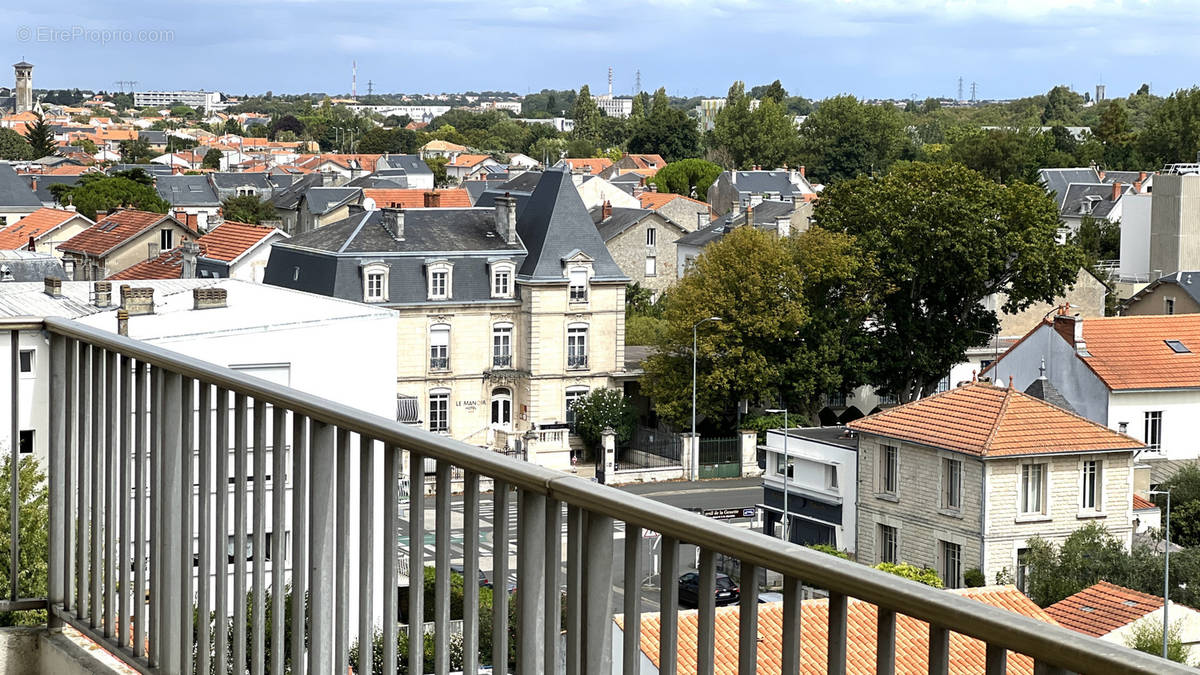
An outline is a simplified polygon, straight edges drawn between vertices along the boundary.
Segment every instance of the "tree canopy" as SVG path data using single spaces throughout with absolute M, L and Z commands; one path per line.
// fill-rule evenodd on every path
M 699 155 L 700 135 L 695 121 L 684 112 L 671 107 L 664 88 L 660 88 L 654 95 L 653 102 L 648 113 L 634 118 L 626 149 L 631 153 L 660 154 L 668 163 Z M 634 101 L 640 101 L 642 97 L 637 97 Z
M 1040 187 L 1023 184 L 1004 186 L 958 164 L 911 163 L 880 177 L 861 177 L 835 183 L 826 189 L 816 207 L 814 217 L 821 228 L 854 236 L 863 255 L 875 260 L 878 282 L 869 290 L 873 311 L 868 332 L 873 360 L 867 379 L 886 392 L 907 403 L 931 392 L 969 348 L 985 345 L 998 328 L 997 316 L 981 302 L 991 294 L 1005 293 L 1004 312 L 1015 313 L 1038 301 L 1050 302 L 1075 280 L 1083 258 L 1075 247 L 1058 245 L 1055 239 L 1059 223 L 1057 206 Z
M 798 137 L 792 116 L 776 99 L 768 97 L 760 100 L 757 108 L 752 110 L 751 99 L 744 91 L 744 83 L 737 81 L 728 90 L 725 106 L 716 114 L 710 145 L 729 158 L 730 168 L 744 169 L 756 164 L 771 168 L 777 167 L 795 157 L 798 147 Z
M 703 201 L 707 199 L 707 190 L 723 171 L 720 165 L 700 159 L 683 159 L 666 164 L 649 180 L 657 186 L 659 192 L 678 194 L 695 198 Z
M 24 136 L 30 147 L 32 158 L 38 159 L 56 154 L 57 144 L 53 137 L 53 132 L 49 125 L 40 111 L 34 112 L 35 122 L 27 127 Z
M 0 159 L 11 161 L 22 161 L 32 159 L 33 150 L 25 138 L 13 129 L 5 128 L 0 128 Z
M 843 95 L 822 101 L 799 128 L 799 162 L 807 166 L 809 175 L 827 183 L 858 176 L 883 173 L 895 160 L 911 156 L 911 141 L 906 134 L 904 116 L 893 107 L 866 104 L 849 95 Z
M 141 169 L 108 176 L 101 174 L 84 174 L 76 184 L 56 184 L 51 186 L 51 192 L 59 203 L 74 205 L 79 213 L 95 221 L 97 211 L 108 211 L 123 207 L 159 213 L 167 213 L 171 204 L 159 197 L 151 179 Z
M 260 200 L 256 195 L 243 195 L 227 198 L 222 205 L 223 217 L 227 220 L 244 223 L 255 224 L 265 220 L 273 220 L 278 217 L 274 208 L 270 202 Z

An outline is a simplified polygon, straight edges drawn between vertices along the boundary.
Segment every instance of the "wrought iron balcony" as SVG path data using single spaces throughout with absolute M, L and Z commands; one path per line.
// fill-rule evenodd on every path
M 643 531 L 661 533 L 662 578 L 672 580 L 681 574 L 681 542 L 699 542 L 698 642 L 680 649 L 678 584 L 660 583 L 659 672 L 675 673 L 681 654 L 695 653 L 699 672 L 713 672 L 717 555 L 736 560 L 745 579 L 769 569 L 783 578 L 783 673 L 798 673 L 802 665 L 800 605 L 804 583 L 829 591 L 828 625 L 812 632 L 828 634 L 828 672 L 844 672 L 849 641 L 864 639 L 846 631 L 850 597 L 878 606 L 877 671 L 895 671 L 897 614 L 929 623 L 928 671 L 946 673 L 951 665 L 950 634 L 955 632 L 986 642 L 987 673 L 1004 673 L 1010 652 L 1033 659 L 1036 672 L 1191 673 L 1183 666 L 664 504 L 494 453 L 151 345 L 60 318 L 40 321 L 0 321 L 14 345 L 22 330 L 46 339 L 49 377 L 35 384 L 48 399 L 49 553 L 48 597 L 26 598 L 15 580 L 0 610 L 47 607 L 54 625 L 69 624 L 141 673 L 225 672 L 228 663 L 257 672 L 372 673 L 372 649 L 359 649 L 357 664 L 348 663 L 356 636 L 381 635 L 382 673 L 397 673 L 400 630 L 416 645 L 430 632 L 434 673 L 451 671 L 451 579 L 454 568 L 473 581 L 481 563 L 481 521 L 491 521 L 495 555 L 490 577 L 500 590 L 515 570 L 516 593 L 495 592 L 489 629 L 498 672 L 547 673 L 563 658 L 568 673 L 594 674 L 637 671 L 641 655 L 641 592 L 625 592 L 618 607 L 613 588 L 641 589 Z M 479 585 L 462 584 L 462 672 L 475 673 L 482 665 Z M 758 672 L 757 584 L 742 584 L 737 660 L 739 672 Z M 433 594 L 413 583 L 406 598 L 407 617 L 422 617 L 432 607 L 431 631 L 418 620 L 400 624 L 399 574 L 433 566 Z M 16 347 L 12 348 L 10 393 L 15 421 L 21 388 Z M 613 655 L 613 613 L 625 614 L 619 657 Z M 407 651 L 408 672 L 426 672 L 422 648 Z M 623 566 L 614 564 L 616 524 L 623 524 Z M 252 555 L 227 561 L 227 536 Z M 14 537 L 8 569 L 14 569 L 22 541 Z M 405 489 L 412 475 L 427 489 Z M 269 471 L 276 480 L 247 482 Z M 516 603 L 514 625 L 509 625 L 509 603 Z M 480 498 L 491 485 L 490 509 Z M 10 525 L 18 533 L 15 508 Z
M 511 354 L 493 354 L 493 368 L 511 368 L 513 360 Z
M 450 368 L 450 360 L 448 356 L 446 357 L 430 357 L 430 371 L 448 371 Z
M 586 354 L 569 354 L 567 361 L 567 367 L 570 369 L 586 369 L 588 366 L 588 358 Z

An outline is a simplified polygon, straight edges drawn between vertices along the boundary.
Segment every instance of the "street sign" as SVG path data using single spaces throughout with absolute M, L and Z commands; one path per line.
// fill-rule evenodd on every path
M 707 517 L 724 520 L 739 518 L 753 518 L 756 514 L 756 507 L 737 507 L 735 508 L 709 509 L 703 509 L 702 514 Z
M 657 532 L 647 529 L 642 529 L 642 537 L 646 539 L 651 539 L 661 536 Z

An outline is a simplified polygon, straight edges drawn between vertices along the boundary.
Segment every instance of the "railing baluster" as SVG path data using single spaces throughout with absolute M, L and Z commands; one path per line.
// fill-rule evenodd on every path
M 229 569 L 231 553 L 229 542 L 229 488 L 231 472 L 229 411 L 230 407 L 230 391 L 217 387 L 215 403 L 216 426 L 214 454 L 215 526 L 212 534 L 214 538 L 215 604 L 215 638 L 214 663 L 216 675 L 225 675 L 229 666 L 228 628 L 229 624 Z
M 585 521 L 586 533 L 584 564 L 585 608 L 584 619 L 584 672 L 588 675 L 598 675 L 610 673 L 612 665 L 612 608 L 613 518 L 608 515 L 588 510 Z
M 947 628 L 931 623 L 929 627 L 929 656 L 928 671 L 930 675 L 947 675 L 949 670 L 949 640 L 950 632 Z
M 546 499 L 541 495 L 522 489 L 518 492 L 520 499 L 518 525 L 518 619 L 517 673 L 526 675 L 544 672 L 548 664 L 544 663 L 544 651 L 538 643 L 545 635 L 545 618 L 542 614 L 545 589 L 545 546 Z
M 493 573 L 492 650 L 493 674 L 498 675 L 507 675 L 509 660 L 508 625 L 508 609 L 510 596 L 508 592 L 509 514 L 509 486 L 504 480 L 495 479 L 493 485 Z
M 827 647 L 828 661 L 827 672 L 831 674 L 838 673 L 844 673 L 846 669 L 847 637 L 847 621 L 848 599 L 846 595 L 831 591 L 829 595 L 829 623 L 828 628 L 829 638 Z
M 993 643 L 988 643 L 986 647 L 986 675 L 1005 675 L 1007 672 L 1007 649 L 1001 645 Z
M 465 471 L 463 481 L 464 499 L 463 516 L 464 522 L 463 545 L 464 589 L 463 598 L 463 673 L 477 673 L 479 664 L 479 584 L 477 580 L 479 567 L 479 475 L 472 471 Z
M 800 667 L 801 642 L 803 638 L 801 618 L 802 614 L 802 587 L 799 579 L 785 575 L 783 582 L 783 592 L 784 596 L 782 624 L 782 652 L 781 656 L 782 668 L 782 675 L 798 675 Z
M 119 446 L 117 450 L 120 465 L 119 488 L 119 528 L 118 535 L 120 546 L 116 559 L 119 570 L 119 592 L 117 630 L 117 643 L 127 647 L 131 641 L 131 597 L 130 580 L 131 542 L 130 538 L 131 500 L 131 463 L 136 460 L 132 455 L 132 426 L 136 423 L 132 416 L 132 359 L 122 354 L 117 365 L 120 383 L 120 398 L 118 414 L 120 418 Z
M 50 628 L 57 629 L 60 625 L 53 610 L 56 605 L 65 604 L 69 587 L 65 574 L 69 568 L 65 554 L 69 549 L 66 524 L 69 519 L 69 498 L 67 494 L 69 481 L 64 473 L 67 453 L 71 390 L 69 382 L 71 375 L 68 370 L 67 350 L 69 342 L 63 336 L 55 334 L 50 337 L 50 373 L 48 411 L 48 495 L 49 499 L 48 598 L 51 610 L 48 614 Z M 122 579 L 122 590 L 127 589 L 127 580 Z
M 338 600 L 334 589 L 336 558 L 336 456 L 335 427 L 316 420 L 311 420 L 311 456 L 309 479 L 311 490 L 311 542 L 309 575 L 311 612 L 310 619 L 309 672 L 320 675 L 334 672 L 334 607 Z
M 752 563 L 742 562 L 740 569 L 739 630 L 739 650 L 738 671 L 742 673 L 757 673 L 758 638 L 759 636 L 758 619 L 758 567 Z
M 200 380 L 197 417 L 198 423 L 198 457 L 199 465 L 198 488 L 198 551 L 197 584 L 198 588 L 197 607 L 197 654 L 196 671 L 201 675 L 207 675 L 211 672 L 212 604 L 211 570 L 215 569 L 213 540 L 210 534 L 213 530 L 212 521 L 213 459 L 212 416 L 212 394 L 210 385 Z
M 159 604 L 161 636 L 158 640 L 160 667 L 165 674 L 182 673 L 183 652 L 183 626 L 175 613 L 184 602 L 184 581 L 180 575 L 183 565 L 181 559 L 185 554 L 182 544 L 182 538 L 189 525 L 176 515 L 158 518 L 162 529 L 155 535 L 160 541 L 161 560 L 158 567 Z M 159 416 L 161 432 L 160 459 L 160 503 L 163 508 L 179 508 L 184 501 L 183 466 L 185 459 L 181 425 L 183 413 L 182 377 L 169 371 L 162 376 L 162 410 Z M 190 596 L 188 606 L 190 617 Z
M 678 581 L 680 560 L 679 553 L 679 544 L 678 539 L 662 534 L 660 544 L 661 554 L 660 577 L 660 674 L 665 675 L 674 675 L 678 667 Z
M 91 426 L 87 451 L 90 470 L 89 567 L 90 588 L 89 592 L 90 628 L 100 628 L 104 609 L 102 593 L 103 541 L 103 523 L 104 483 L 105 472 L 103 427 L 104 415 L 103 361 L 104 351 L 97 347 L 93 347 L 90 359 L 91 377 L 91 398 L 93 406 L 90 416 Z
M 423 656 L 424 648 L 423 622 L 424 618 L 424 462 L 424 456 L 409 451 L 409 502 L 408 523 L 409 527 L 408 606 L 408 673 L 424 672 Z
M 251 664 L 250 670 L 253 675 L 264 675 L 266 662 L 265 637 L 266 578 L 265 567 L 269 551 L 266 544 L 266 523 L 267 435 L 268 427 L 265 402 L 255 397 L 253 405 L 253 447 L 252 451 L 253 471 L 252 495 L 253 499 L 252 582 L 251 630 L 252 638 Z
M 291 647 L 292 661 L 291 674 L 298 675 L 308 672 L 308 661 L 306 651 L 306 642 L 310 620 L 308 605 L 308 549 L 310 545 L 308 511 L 310 504 L 310 494 L 308 488 L 308 419 L 302 415 L 292 413 L 292 501 L 293 555 L 291 569 L 292 642 Z
M 134 570 L 133 604 L 134 626 L 133 655 L 145 657 L 148 626 L 146 594 L 148 587 L 146 563 L 148 554 L 147 547 L 148 476 L 147 403 L 147 366 L 140 361 L 134 361 L 134 415 L 133 420 L 134 442 L 134 519 L 133 548 L 131 563 Z
M 450 669 L 449 636 L 451 571 L 450 566 L 451 498 L 450 491 L 451 471 L 452 467 L 447 461 L 438 461 L 436 471 L 435 516 L 435 550 L 434 627 L 434 671 L 436 675 L 447 675 Z M 473 579 L 463 579 L 464 585 L 478 582 Z
M 562 545 L 562 503 L 556 500 L 546 499 L 545 545 L 545 579 L 544 602 L 544 662 L 548 671 L 556 671 L 559 660 L 559 642 L 561 633 L 562 613 L 561 551 Z
M 247 458 L 248 440 L 247 413 L 248 400 L 245 394 L 234 393 L 234 464 L 235 486 L 232 497 L 234 502 L 233 593 L 233 643 L 231 647 L 233 654 L 233 673 L 240 675 L 248 669 L 247 638 L 247 575 L 246 564 L 247 542 L 247 496 L 248 476 Z
M 104 566 L 104 597 L 103 636 L 110 639 L 119 634 L 116 625 L 120 617 L 116 604 L 117 581 L 116 576 L 117 562 L 121 557 L 118 553 L 118 490 L 114 480 L 119 484 L 121 455 L 119 453 L 120 406 L 118 401 L 117 356 L 116 352 L 106 351 L 105 356 L 105 451 L 107 469 L 105 473 L 104 546 L 105 551 Z
M 400 449 L 393 445 L 385 444 L 383 460 L 384 468 L 384 491 L 383 496 L 384 512 L 382 536 L 383 554 L 383 602 L 382 635 L 383 648 L 382 675 L 394 675 L 397 671 L 397 652 L 398 642 L 397 629 L 399 620 L 397 591 L 398 587 L 399 523 L 398 513 L 399 507 Z
M 182 377 L 179 381 L 180 408 L 170 414 L 174 418 L 178 418 L 180 426 L 179 462 L 180 470 L 180 529 L 177 539 L 180 550 L 177 557 L 179 594 L 181 598 L 176 607 L 179 634 L 177 648 L 182 657 L 181 672 L 185 675 L 192 675 L 194 663 L 192 656 L 195 642 L 193 620 L 193 543 L 196 531 L 193 516 L 194 507 L 193 472 L 195 453 L 194 390 L 195 382 L 192 378 Z
M 79 618 L 86 618 L 89 613 L 88 591 L 90 587 L 88 582 L 89 566 L 88 547 L 90 492 L 91 479 L 89 469 L 90 419 L 93 409 L 93 401 L 90 384 L 91 376 L 91 345 L 80 344 L 78 374 L 79 390 L 77 441 L 76 447 L 72 449 L 77 462 L 77 497 L 76 552 L 75 559 L 77 572 L 75 614 Z
M 340 427 L 335 434 L 336 459 L 335 477 L 336 487 L 336 569 L 334 579 L 336 591 L 334 630 L 334 661 L 336 673 L 346 673 L 348 665 L 350 594 L 349 578 L 350 522 L 350 432 Z
M 284 675 L 286 666 L 284 641 L 285 629 L 288 625 L 285 614 L 285 537 L 287 532 L 286 503 L 288 484 L 286 428 L 286 409 L 273 407 L 272 450 L 273 469 L 272 496 L 272 529 L 273 533 L 272 548 L 271 599 L 271 675 Z
M 584 511 L 576 506 L 569 506 L 567 512 L 567 549 L 566 554 L 567 564 L 566 585 L 567 589 L 566 650 L 565 658 L 567 675 L 581 675 L 582 669 L 583 594 Z
M 60 543 L 62 547 L 61 596 L 64 612 L 69 614 L 75 610 L 76 602 L 77 563 L 75 542 L 78 531 L 78 485 L 75 465 L 77 461 L 79 449 L 78 417 L 79 405 L 77 400 L 79 389 L 79 376 L 78 361 L 79 343 L 75 340 L 63 338 L 61 342 L 65 369 L 63 392 L 64 407 L 61 413 L 62 421 L 51 429 L 62 427 L 61 441 L 52 445 L 53 452 L 61 452 L 61 475 L 62 493 L 62 523 Z M 55 366 L 52 362 L 52 379 Z M 57 622 L 51 612 L 51 620 Z M 52 476 L 51 483 L 55 482 Z
M 359 453 L 359 524 L 357 531 L 359 543 L 358 594 L 359 609 L 358 624 L 359 656 L 356 675 L 372 675 L 372 649 L 367 647 L 373 644 L 373 608 L 374 584 L 373 561 L 375 553 L 375 484 L 376 480 L 374 466 L 375 442 L 369 437 L 361 435 Z
M 161 595 L 161 528 L 162 511 L 160 471 L 162 448 L 161 432 L 162 396 L 162 370 L 155 366 L 149 366 L 149 423 L 148 446 L 149 469 L 148 473 L 149 495 L 149 529 L 147 535 L 147 542 L 149 550 L 149 591 L 147 640 L 148 644 L 148 659 L 152 665 L 158 665 L 160 657 L 159 650 L 160 643 L 162 612 L 160 601 Z
M 876 675 L 893 675 L 895 671 L 895 639 L 896 617 L 895 611 L 878 607 L 877 624 Z
M 698 586 L 697 671 L 698 675 L 713 675 L 715 664 L 715 615 L 716 585 L 715 552 L 706 548 L 701 548 L 700 557 Z
M 626 523 L 624 546 L 623 613 L 623 649 L 622 653 L 623 673 L 638 673 L 641 654 L 641 604 L 640 600 L 641 578 L 641 554 L 640 547 L 642 536 L 642 528 L 631 523 Z

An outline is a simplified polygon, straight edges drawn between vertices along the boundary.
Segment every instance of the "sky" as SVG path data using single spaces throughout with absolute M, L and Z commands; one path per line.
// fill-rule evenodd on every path
M 1061 83 L 1083 92 L 1103 82 L 1110 96 L 1125 96 L 1145 82 L 1160 95 L 1197 84 L 1195 31 L 1200 22 L 1200 0 L 430 0 L 217 0 L 195 1 L 63 0 L 50 3 L 27 2 L 4 10 L 8 59 L 34 63 L 34 87 L 117 90 L 119 81 L 135 81 L 138 90 L 207 89 L 235 95 L 268 91 L 350 93 L 352 64 L 356 61 L 360 96 L 372 81 L 376 93 L 505 90 L 522 94 L 546 88 L 575 88 L 587 83 L 595 94 L 607 89 L 607 69 L 612 66 L 614 94 L 632 93 L 639 69 L 643 90 L 664 87 L 675 96 L 723 96 L 734 79 L 751 86 L 780 79 L 789 93 L 818 99 L 845 92 L 866 98 L 955 97 L 960 76 L 967 96 L 974 81 L 979 99 L 1013 98 L 1042 93 Z

